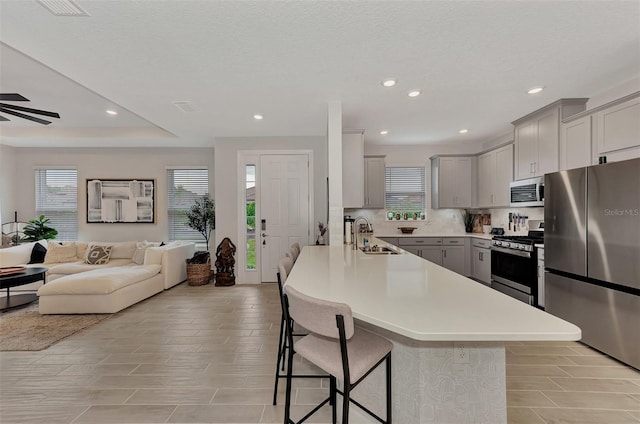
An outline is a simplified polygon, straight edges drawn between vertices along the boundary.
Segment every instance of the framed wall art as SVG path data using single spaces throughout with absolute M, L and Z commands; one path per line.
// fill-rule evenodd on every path
M 155 223 L 155 180 L 151 179 L 87 179 L 86 183 L 87 201 L 87 223 Z

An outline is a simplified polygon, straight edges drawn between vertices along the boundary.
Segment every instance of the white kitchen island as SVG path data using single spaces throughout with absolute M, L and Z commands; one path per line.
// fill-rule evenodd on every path
M 359 325 L 386 337 L 394 343 L 392 357 L 393 421 L 401 424 L 424 423 L 506 423 L 505 341 L 575 341 L 582 337 L 578 327 L 430 262 L 396 248 L 402 254 L 392 255 L 368 255 L 349 246 L 309 246 L 304 248 L 287 280 L 287 284 L 310 296 L 349 304 Z M 380 414 L 384 414 L 384 374 L 383 366 L 354 390 L 354 398 L 363 402 Z M 353 406 L 353 422 L 376 422 Z M 465 357 L 453 346 L 464 346 Z M 380 246 L 387 243 L 374 239 Z

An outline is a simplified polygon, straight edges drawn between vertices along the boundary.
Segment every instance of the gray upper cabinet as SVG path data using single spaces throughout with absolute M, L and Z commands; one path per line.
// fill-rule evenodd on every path
M 591 165 L 592 157 L 592 118 L 590 114 L 570 121 L 564 120 L 561 126 L 560 149 L 560 170 L 567 170 Z
M 490 151 L 478 156 L 476 181 L 477 185 L 477 206 L 486 208 L 493 207 L 504 207 L 509 206 L 509 184 L 513 179 L 513 144 L 509 145 Z
M 342 152 L 343 156 L 342 161 L 343 179 L 342 183 L 343 189 L 343 208 L 359 208 L 363 207 L 364 191 L 364 130 L 346 130 L 342 135 Z
M 467 156 L 435 156 L 431 158 L 431 167 L 432 177 L 431 181 L 432 191 L 432 208 L 468 208 L 473 206 L 473 197 L 474 193 L 472 181 L 472 175 L 475 175 L 475 157 Z
M 579 99 L 561 99 L 513 122 L 514 128 L 515 152 L 515 179 L 524 179 L 543 175 L 547 173 L 554 172 L 559 169 L 559 155 L 560 121 L 565 118 L 585 110 L 587 98 Z
M 597 149 L 598 155 L 607 155 L 613 152 L 640 147 L 640 93 L 637 92 L 610 105 L 606 108 L 597 112 L 593 116 L 595 129 L 594 134 L 596 139 L 594 144 Z M 629 159 L 633 157 L 638 157 L 638 152 L 636 149 L 634 153 L 615 160 Z
M 560 146 L 560 170 L 567 170 L 597 164 L 600 156 L 605 156 L 608 162 L 625 160 L 640 157 L 640 92 L 636 92 L 600 106 L 577 114 L 563 120 L 561 125 Z
M 384 156 L 365 156 L 364 161 L 364 208 L 385 208 L 385 161 Z

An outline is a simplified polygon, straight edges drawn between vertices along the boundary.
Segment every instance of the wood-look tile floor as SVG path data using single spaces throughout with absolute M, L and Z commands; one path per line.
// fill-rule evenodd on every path
M 284 379 L 280 383 L 278 406 L 271 406 L 280 317 L 280 309 L 276 284 L 217 287 L 210 285 L 194 287 L 183 284 L 131 307 L 40 352 L 0 352 L 0 423 L 94 424 L 107 423 L 282 423 L 284 396 Z M 640 423 L 640 373 L 579 343 L 563 342 L 507 343 L 507 393 L 509 424 L 608 423 Z M 293 416 L 299 417 L 326 395 L 326 380 L 295 380 Z M 310 364 L 298 359 L 295 365 L 297 372 L 316 372 Z M 329 422 L 329 411 L 326 407 L 309 422 Z

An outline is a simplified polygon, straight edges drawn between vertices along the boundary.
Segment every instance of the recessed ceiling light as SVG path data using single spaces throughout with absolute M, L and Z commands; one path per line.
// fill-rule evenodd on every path
M 421 90 L 415 90 L 408 92 L 408 96 L 411 97 L 416 97 L 423 93 L 422 92 Z
M 469 130 L 467 129 L 462 129 L 458 131 L 460 132 L 458 133 L 465 134 L 469 132 Z
M 390 132 L 387 130 L 383 130 L 379 132 L 381 133 L 379 134 L 384 135 L 386 135 Z
M 110 115 L 118 115 L 118 112 L 113 110 L 106 110 L 106 113 Z
M 256 120 L 262 120 L 263 118 L 263 116 L 259 114 L 256 114 L 252 117 Z
M 529 89 L 527 93 L 530 94 L 536 94 L 541 92 L 544 88 L 545 87 L 536 87 Z
M 392 78 L 389 78 L 384 80 L 380 83 L 385 87 L 391 87 L 395 86 L 397 82 L 396 80 Z

